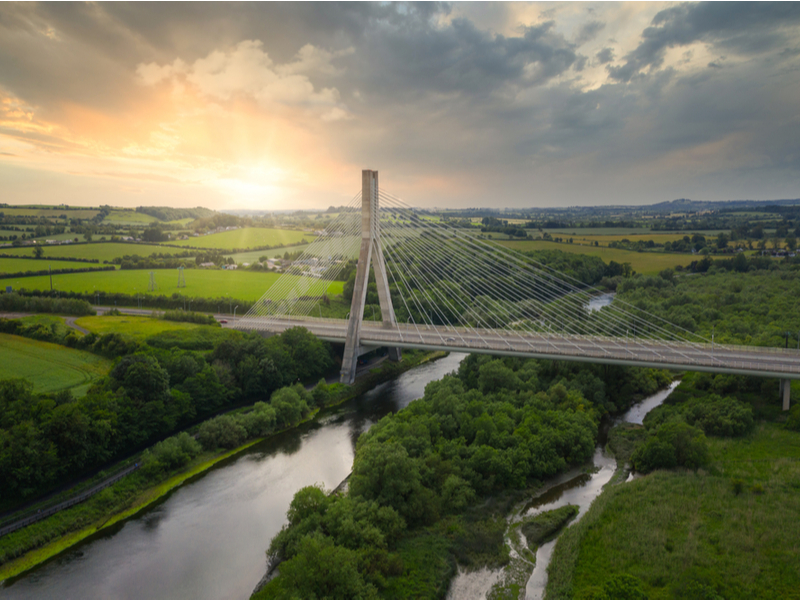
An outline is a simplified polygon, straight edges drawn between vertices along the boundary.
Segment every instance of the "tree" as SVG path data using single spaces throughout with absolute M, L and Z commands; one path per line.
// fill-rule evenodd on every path
M 36 259 L 40 259 L 43 257 L 44 253 L 43 247 L 39 245 L 37 245 L 34 249 L 34 255 Z

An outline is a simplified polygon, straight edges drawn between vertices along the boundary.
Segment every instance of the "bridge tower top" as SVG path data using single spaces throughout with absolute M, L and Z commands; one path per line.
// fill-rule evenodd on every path
M 378 171 L 370 170 L 362 170 L 362 215 L 361 242 L 349 320 L 347 330 L 340 380 L 344 383 L 352 383 L 355 378 L 358 355 L 363 352 L 360 343 L 360 334 L 364 311 L 369 277 L 369 269 L 371 264 L 375 274 L 382 320 L 385 327 L 394 327 L 396 323 L 388 282 L 387 273 L 380 237 L 379 200 L 379 182 Z M 400 349 L 393 348 L 388 352 L 391 360 L 400 360 Z

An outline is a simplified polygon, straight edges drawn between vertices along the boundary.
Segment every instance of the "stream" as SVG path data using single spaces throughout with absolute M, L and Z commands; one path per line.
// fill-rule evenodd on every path
M 604 452 L 608 428 L 624 421 L 641 425 L 645 415 L 665 400 L 680 382 L 675 381 L 668 387 L 646 398 L 632 407 L 624 414 L 615 418 L 607 428 L 601 431 L 588 472 L 585 465 L 567 472 L 549 481 L 544 490 L 539 493 L 514 516 L 515 520 L 532 516 L 570 504 L 577 505 L 580 511 L 572 522 L 577 522 L 586 512 L 595 498 L 601 493 L 604 486 L 609 482 L 617 467 L 616 460 Z M 483 569 L 473 572 L 459 571 L 449 590 L 447 600 L 482 600 L 500 578 L 502 570 Z M 535 566 L 526 586 L 526 600 L 542 600 L 547 582 L 547 570 L 557 538 L 542 545 L 537 549 Z

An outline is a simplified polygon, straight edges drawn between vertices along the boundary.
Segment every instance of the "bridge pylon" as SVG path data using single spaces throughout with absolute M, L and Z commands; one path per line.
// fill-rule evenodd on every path
M 369 269 L 371 264 L 375 275 L 383 325 L 386 328 L 396 328 L 396 321 L 389 289 L 386 266 L 383 254 L 380 236 L 378 171 L 362 170 L 362 217 L 361 242 L 344 350 L 340 379 L 342 383 L 352 383 L 355 379 L 358 357 L 373 348 L 361 347 L 360 336 L 369 279 Z M 389 360 L 399 361 L 401 357 L 400 348 L 389 348 Z

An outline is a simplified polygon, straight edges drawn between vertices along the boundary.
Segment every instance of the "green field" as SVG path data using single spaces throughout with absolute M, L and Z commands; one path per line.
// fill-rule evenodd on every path
M 535 241 L 503 241 L 497 243 L 508 248 L 522 252 L 538 250 L 559 250 L 565 252 L 599 257 L 607 263 L 613 260 L 619 263 L 629 262 L 635 272 L 645 274 L 655 274 L 667 268 L 673 268 L 679 265 L 687 266 L 694 260 L 699 260 L 700 257 L 688 254 L 675 254 L 659 252 L 636 252 L 604 247 L 596 247 L 587 245 L 549 242 L 533 240 Z
M 711 461 L 707 468 L 696 471 L 662 471 L 604 490 L 581 521 L 566 531 L 559 540 L 549 570 L 548 597 L 582 597 L 590 589 L 600 586 L 611 575 L 624 573 L 637 577 L 651 600 L 674 598 L 800 599 L 800 542 L 800 433 L 785 430 L 779 424 L 763 423 L 750 435 L 737 439 L 709 438 Z M 738 492 L 733 482 L 741 482 Z
M 104 223 L 123 225 L 147 225 L 153 222 L 158 222 L 158 218 L 131 210 L 112 210 L 103 220 Z
M 53 275 L 53 289 L 63 291 L 93 293 L 97 292 L 151 295 L 171 295 L 176 292 L 187 297 L 204 297 L 208 298 L 227 297 L 250 301 L 259 299 L 280 276 L 279 274 L 261 272 L 193 269 L 185 271 L 186 288 L 177 288 L 178 275 L 176 269 L 154 270 L 156 282 L 159 288 L 156 292 L 148 292 L 149 270 L 121 270 L 117 271 Z M 19 278 L 6 278 L 0 280 L 0 289 L 10 285 L 15 289 L 40 290 L 50 290 L 49 277 L 45 276 Z M 331 296 L 342 293 L 343 282 L 328 282 L 316 281 L 313 289 L 308 292 L 318 295 L 324 291 L 327 283 L 327 293 Z
M 185 330 L 203 328 L 218 329 L 210 325 L 202 325 L 193 323 L 172 321 L 146 316 L 138 316 L 124 315 L 122 316 L 94 316 L 82 317 L 74 321 L 77 325 L 99 335 L 110 333 L 118 333 L 142 340 L 148 337 L 162 333 L 166 331 Z
M 12 258 L 4 258 L 0 257 L 0 275 L 5 274 L 9 274 L 22 273 L 28 271 L 35 271 L 46 270 L 51 267 L 53 270 L 64 269 L 71 269 L 96 268 L 103 266 L 98 264 L 70 261 L 63 261 L 43 259 L 38 260 L 21 258 L 16 259 Z
M 38 393 L 52 392 L 69 388 L 84 388 L 94 379 L 107 373 L 111 366 L 111 362 L 93 354 L 46 342 L 38 341 L 7 334 L 0 334 L 0 379 L 15 378 L 20 377 L 28 379 L 34 383 L 34 390 Z
M 227 257 L 232 257 L 237 264 L 258 262 L 261 256 L 266 256 L 270 258 L 282 258 L 286 252 L 292 253 L 305 250 L 310 245 L 306 244 L 302 244 L 295 246 L 287 246 L 275 248 L 268 250 L 251 251 L 233 254 L 225 255 Z
M 71 245 L 43 246 L 45 259 L 51 257 L 55 258 L 62 257 L 91 259 L 108 260 L 128 255 L 148 256 L 153 253 L 168 254 L 181 251 L 179 250 L 157 245 L 109 242 Z M 0 254 L 31 255 L 33 251 L 32 247 L 0 248 Z
M 28 216 L 45 217 L 57 219 L 63 214 L 69 218 L 78 219 L 91 219 L 99 213 L 99 210 L 89 209 L 84 209 L 68 210 L 56 207 L 46 208 L 29 207 L 27 208 L 0 208 L 0 213 L 10 216 Z
M 313 234 L 301 231 L 266 228 L 245 228 L 218 233 L 197 237 L 191 237 L 187 240 L 172 241 L 167 243 L 174 246 L 186 246 L 213 249 L 242 249 L 268 246 L 274 246 L 298 243 L 305 239 L 308 243 L 316 239 Z

